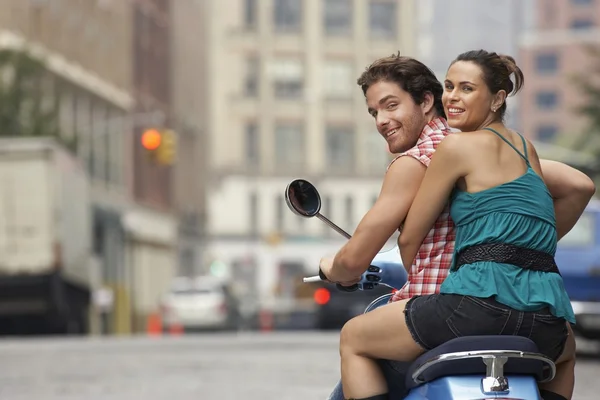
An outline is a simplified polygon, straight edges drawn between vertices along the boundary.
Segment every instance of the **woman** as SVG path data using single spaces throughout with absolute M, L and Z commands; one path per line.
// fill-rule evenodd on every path
M 359 399 L 386 399 L 387 386 L 374 359 L 413 360 L 424 352 L 458 336 L 512 334 L 530 337 L 541 351 L 559 364 L 572 357 L 572 349 L 565 350 L 568 334 L 566 321 L 575 322 L 569 299 L 553 260 L 557 240 L 553 203 L 542 177 L 538 158 L 533 146 L 518 134 L 507 129 L 502 122 L 506 107 L 506 97 L 517 92 L 523 85 L 523 75 L 512 58 L 481 50 L 461 54 L 451 65 L 447 73 L 443 103 L 450 125 L 463 131 L 447 137 L 438 147 L 405 222 L 399 241 L 404 264 L 410 266 L 425 236 L 450 198 L 452 218 L 456 225 L 455 253 L 452 271 L 442 286 L 439 295 L 420 296 L 390 304 L 349 321 L 341 332 L 342 379 L 345 397 Z M 545 387 L 544 399 L 571 398 L 572 376 L 563 374 Z M 515 252 L 519 257 L 508 262 L 498 262 L 499 258 Z M 490 243 L 499 254 L 490 257 Z M 526 264 L 533 256 L 539 261 L 530 266 Z M 515 84 L 509 79 L 515 74 Z

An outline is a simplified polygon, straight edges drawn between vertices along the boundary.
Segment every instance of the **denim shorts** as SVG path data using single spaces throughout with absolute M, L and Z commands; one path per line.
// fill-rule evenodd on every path
M 517 335 L 529 338 L 538 346 L 539 352 L 556 361 L 563 352 L 568 335 L 567 323 L 565 319 L 553 316 L 547 308 L 531 312 L 518 311 L 496 301 L 492 298 L 483 298 L 452 294 L 432 294 L 434 295 L 416 296 L 408 301 L 405 308 L 405 318 L 407 326 L 415 342 L 425 349 L 429 350 L 457 337 L 480 335 Z

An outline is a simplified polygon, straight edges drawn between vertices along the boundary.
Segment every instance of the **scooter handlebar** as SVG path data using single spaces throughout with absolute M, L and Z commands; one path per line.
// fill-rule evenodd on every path
M 360 281 L 357 284 L 347 287 L 336 284 L 338 290 L 346 292 L 353 292 L 357 290 L 370 290 L 379 285 L 384 285 L 395 289 L 399 289 L 403 286 L 407 279 L 407 273 L 402 264 L 397 247 L 387 251 L 378 253 L 367 270 L 363 274 Z M 307 283 L 323 281 L 319 275 L 315 276 L 303 278 L 303 282 Z
M 308 277 L 303 278 L 303 283 L 309 283 L 316 282 L 320 282 L 321 280 L 320 276 L 316 275 L 318 276 L 314 276 Z
M 339 284 L 336 284 L 337 289 L 343 291 L 347 292 L 351 292 L 355 291 L 359 289 L 358 284 L 353 285 L 348 287 L 343 286 Z M 306 283 L 321 282 L 322 280 L 319 275 L 315 276 L 307 277 L 303 278 L 303 283 Z

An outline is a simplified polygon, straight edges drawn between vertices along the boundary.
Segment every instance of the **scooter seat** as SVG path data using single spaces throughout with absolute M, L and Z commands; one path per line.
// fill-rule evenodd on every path
M 472 336 L 460 337 L 449 341 L 423 354 L 413 362 L 409 368 L 406 378 L 406 387 L 411 389 L 423 383 L 432 381 L 441 377 L 452 375 L 486 375 L 486 366 L 481 358 L 472 358 L 449 360 L 443 361 L 428 368 L 421 374 L 420 380 L 424 382 L 417 383 L 411 378 L 418 368 L 428 361 L 444 354 L 450 353 L 489 350 L 513 350 L 534 353 L 539 353 L 537 346 L 534 342 L 527 338 L 519 336 L 491 336 Z M 539 380 L 544 379 L 544 361 L 521 358 L 509 358 L 504 367 L 504 375 L 519 374 L 533 375 Z

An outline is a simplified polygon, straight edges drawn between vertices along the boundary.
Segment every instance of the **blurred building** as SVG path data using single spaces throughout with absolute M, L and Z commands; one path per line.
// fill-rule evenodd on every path
M 126 152 L 123 132 L 124 118 L 133 107 L 134 101 L 130 88 L 131 65 L 130 60 L 130 11 L 128 6 L 121 2 L 92 1 L 87 2 L 36 0 L 9 0 L 1 3 L 0 22 L 0 46 L 4 48 L 27 49 L 33 51 L 46 62 L 49 72 L 45 91 L 59 99 L 61 133 L 66 136 L 78 136 L 79 150 L 87 162 L 90 175 L 97 189 L 106 189 L 116 197 L 126 195 L 128 169 L 124 156 Z
M 130 2 L 133 14 L 132 55 L 132 82 L 137 115 L 158 114 L 163 119 L 155 126 L 136 124 L 132 137 L 134 172 L 132 179 L 133 197 L 137 203 L 145 205 L 148 209 L 135 215 L 140 234 L 135 240 L 131 255 L 131 287 L 135 295 L 135 330 L 141 329 L 148 315 L 156 311 L 161 296 L 170 286 L 171 278 L 177 275 L 195 275 L 201 258 L 204 211 L 204 150 L 203 140 L 204 64 L 202 41 L 204 26 L 198 22 L 203 18 L 202 1 L 138 0 Z M 160 162 L 141 145 L 142 136 L 150 127 L 173 135 L 172 153 Z
M 562 0 L 544 1 L 536 0 L 535 5 L 536 24 L 534 28 L 522 37 L 520 57 L 526 80 L 522 96 L 522 117 L 524 129 L 530 137 L 543 141 L 553 141 L 562 137 L 565 145 L 586 128 L 586 121 L 574 110 L 581 104 L 582 96 L 579 88 L 572 79 L 578 75 L 585 75 L 591 66 L 589 54 L 585 51 L 588 45 L 600 46 L 600 0 Z
M 173 122 L 171 125 L 178 134 L 177 157 L 173 178 L 173 197 L 174 205 L 178 212 L 179 241 L 178 274 L 192 276 L 199 271 L 202 261 L 203 237 L 203 229 L 206 217 L 205 202 L 206 156 L 208 152 L 205 144 L 206 122 L 206 106 L 211 100 L 207 98 L 205 49 L 206 33 L 206 25 L 201 23 L 205 14 L 204 5 L 207 1 L 171 1 L 171 49 L 172 63 L 170 71 Z
M 373 120 L 367 113 L 364 97 L 355 80 L 374 59 L 398 52 L 410 56 L 415 56 L 415 2 L 390 0 L 224 0 L 205 3 L 206 15 L 202 23 L 206 25 L 205 57 L 207 64 L 206 132 L 208 136 L 206 159 L 210 176 L 207 182 L 207 233 L 209 241 L 206 258 L 213 261 L 214 273 L 223 265 L 244 265 L 255 270 L 262 288 L 269 294 L 286 265 L 300 265 L 305 273 L 316 272 L 319 257 L 336 252 L 343 240 L 317 220 L 304 220 L 288 211 L 284 201 L 285 186 L 294 178 L 305 178 L 317 185 L 323 198 L 323 213 L 351 232 L 378 195 L 389 156 L 385 143 L 377 133 Z
M 161 115 L 164 119 L 158 128 L 172 124 L 171 105 L 171 54 L 172 44 L 171 32 L 172 26 L 170 0 L 144 0 L 130 2 L 132 9 L 132 35 L 130 39 L 132 43 L 132 87 L 136 100 L 136 113 L 156 112 Z M 133 179 L 133 195 L 136 200 L 161 210 L 169 210 L 173 204 L 172 185 L 173 166 L 169 164 L 157 163 L 147 155 L 146 149 L 139 145 L 142 134 L 149 126 L 135 126 L 135 133 L 132 137 L 135 172 Z
M 519 38 L 532 24 L 532 0 L 455 0 L 451 1 L 439 0 L 421 0 L 418 4 L 418 21 L 416 34 L 418 58 L 433 69 L 439 79 L 443 81 L 449 64 L 461 53 L 471 50 L 483 49 L 514 56 L 518 64 L 522 62 L 519 58 Z M 523 96 L 519 95 L 508 100 L 507 123 L 516 129 L 522 130 L 519 104 Z M 530 77 L 526 76 L 527 85 Z
M 160 117 L 156 124 L 134 124 L 128 139 L 132 150 L 133 173 L 131 177 L 132 198 L 137 203 L 145 206 L 130 213 L 125 221 L 130 233 L 128 237 L 131 244 L 128 256 L 129 267 L 127 281 L 131 296 L 133 330 L 143 329 L 147 316 L 157 310 L 159 298 L 169 286 L 170 280 L 177 272 L 177 215 L 174 204 L 172 179 L 175 159 L 160 163 L 142 146 L 141 139 L 143 133 L 150 129 L 164 132 L 164 128 L 172 128 L 171 87 L 171 2 L 167 0 L 126 1 L 131 9 L 131 35 L 128 39 L 131 43 L 131 83 L 135 101 L 134 115 L 154 114 Z
M 148 314 L 157 310 L 159 299 L 181 267 L 193 270 L 199 245 L 203 205 L 201 144 L 202 52 L 197 46 L 201 2 L 160 0 L 8 0 L 0 3 L 0 48 L 30 49 L 48 66 L 44 92 L 50 98 L 56 98 L 60 116 L 60 131 L 66 138 L 77 138 L 77 151 L 87 167 L 93 192 L 94 241 L 92 250 L 99 262 L 99 284 L 113 289 L 114 306 L 104 330 L 123 332 L 141 329 Z M 159 163 L 140 143 L 142 133 L 155 128 L 163 132 L 167 128 L 173 132 L 176 149 L 169 159 Z
M 110 285 L 116 292 L 117 305 L 121 302 L 125 276 L 126 248 L 124 239 L 126 230 L 122 222 L 130 203 L 130 180 L 132 173 L 130 138 L 130 115 L 134 108 L 135 99 L 131 90 L 131 9 L 126 2 L 93 1 L 79 2 L 75 1 L 9 0 L 2 3 L 0 13 L 0 47 L 29 50 L 45 63 L 49 71 L 45 80 L 44 95 L 55 99 L 59 113 L 59 129 L 62 136 L 77 141 L 77 152 L 87 166 L 92 192 L 93 244 L 91 249 L 99 261 L 98 285 Z M 114 330 L 118 320 L 127 326 L 128 313 L 114 312 L 104 330 Z

